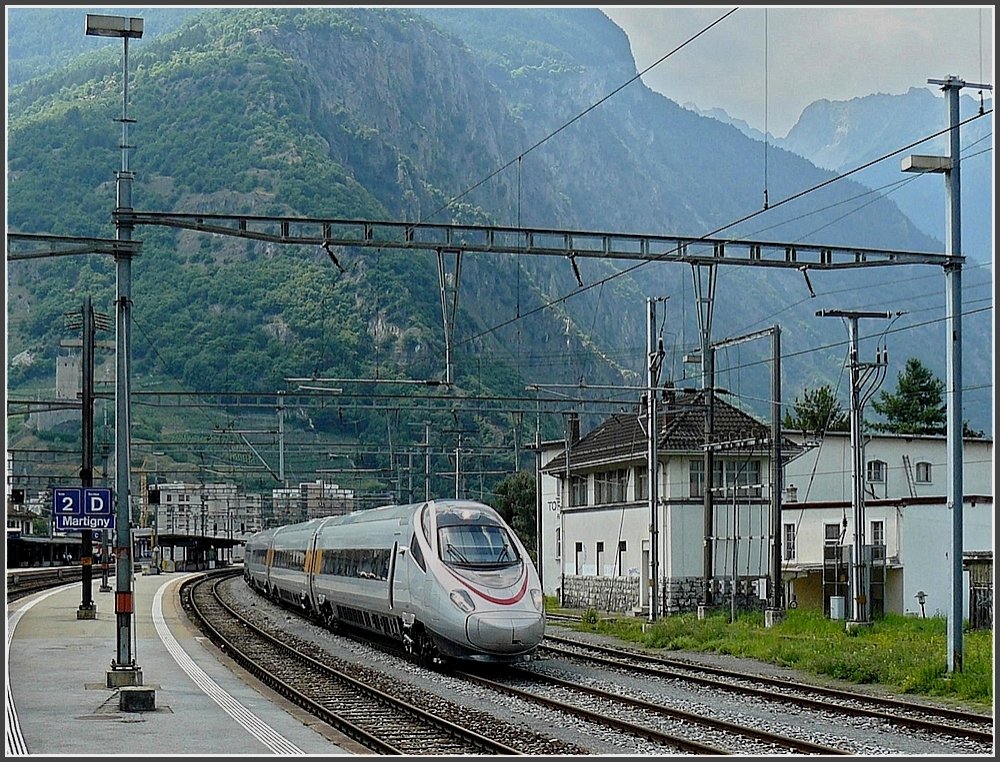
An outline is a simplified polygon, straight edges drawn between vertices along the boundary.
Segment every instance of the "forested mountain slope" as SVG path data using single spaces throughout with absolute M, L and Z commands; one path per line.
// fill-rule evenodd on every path
M 626 35 L 597 10 L 481 9 L 325 9 L 216 9 L 190 16 L 173 32 L 132 43 L 131 107 L 136 210 L 435 221 L 692 236 L 717 235 L 928 251 L 940 248 L 893 205 L 850 180 L 830 184 L 795 203 L 777 204 L 834 176 L 789 151 L 770 149 L 766 187 L 773 207 L 763 213 L 764 170 L 762 146 L 728 125 L 685 110 L 635 81 L 596 108 L 586 110 L 636 75 Z M 134 376 L 137 384 L 168 383 L 190 389 L 275 391 L 291 376 L 441 378 L 444 350 L 436 264 L 431 252 L 340 251 L 341 273 L 321 248 L 279 246 L 150 227 L 136 231 L 144 250 L 134 265 Z M 457 394 L 520 394 L 531 383 L 634 384 L 645 377 L 645 297 L 666 295 L 666 378 L 686 384 L 681 356 L 698 345 L 691 269 L 682 264 L 652 264 L 619 276 L 628 261 L 580 261 L 581 288 L 571 264 L 559 258 L 469 254 L 463 264 L 456 335 Z M 107 46 L 26 81 L 9 91 L 8 226 L 13 231 L 112 237 L 121 98 L 120 50 Z M 713 334 L 716 339 L 782 323 L 786 396 L 842 374 L 846 332 L 839 322 L 815 318 L 819 308 L 903 310 L 925 302 L 931 311 L 898 318 L 889 342 L 894 364 L 916 354 L 939 373 L 943 367 L 942 275 L 927 268 L 882 268 L 811 275 L 812 298 L 800 272 L 746 267 L 721 267 Z M 100 310 L 112 310 L 115 267 L 97 256 L 8 264 L 8 385 L 13 390 L 50 378 L 67 311 L 89 292 Z M 751 408 L 767 398 L 767 367 L 733 356 L 725 383 L 743 392 Z M 386 424 L 372 415 L 348 425 L 334 411 L 314 424 L 344 435 L 379 438 Z M 990 357 L 968 352 L 966 382 L 989 384 Z M 965 416 L 982 429 L 989 424 L 989 408 L 969 399 Z M 989 320 L 967 323 L 966 342 L 989 342 Z M 472 426 L 502 438 L 496 418 Z M 156 27 L 158 10 L 144 13 L 147 32 Z

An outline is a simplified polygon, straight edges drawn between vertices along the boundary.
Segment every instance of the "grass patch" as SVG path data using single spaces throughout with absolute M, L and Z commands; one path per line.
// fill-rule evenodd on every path
M 859 684 L 877 684 L 898 693 L 960 700 L 990 711 L 993 705 L 993 634 L 991 630 L 966 631 L 963 636 L 963 670 L 947 673 L 947 622 L 944 617 L 918 618 L 889 615 L 871 625 L 848 631 L 843 621 L 830 620 L 817 612 L 790 609 L 782 621 L 767 629 L 762 612 L 743 614 L 730 624 L 728 613 L 714 613 L 700 621 L 694 613 L 672 615 L 651 623 L 635 617 L 598 617 L 592 610 L 575 629 L 608 635 L 653 648 L 725 654 L 754 659 Z

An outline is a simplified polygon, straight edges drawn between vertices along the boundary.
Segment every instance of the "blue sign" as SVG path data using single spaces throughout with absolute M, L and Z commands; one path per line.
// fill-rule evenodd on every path
M 53 488 L 53 509 L 55 520 L 55 529 L 59 531 L 73 531 L 111 529 L 115 525 L 111 490 L 107 488 L 91 488 Z

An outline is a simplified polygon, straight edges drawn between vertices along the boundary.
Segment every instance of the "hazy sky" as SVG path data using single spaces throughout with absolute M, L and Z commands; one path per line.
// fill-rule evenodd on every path
M 681 104 L 693 103 L 702 109 L 719 107 L 758 130 L 766 128 L 777 137 L 784 137 L 807 105 L 819 99 L 842 100 L 878 93 L 903 94 L 911 87 L 928 87 L 927 81 L 954 75 L 970 83 L 993 84 L 994 6 L 908 6 L 798 6 L 793 8 L 758 6 L 598 6 L 629 35 L 639 72 L 667 54 L 734 8 L 738 10 L 648 72 L 642 79 L 651 88 Z M 962 90 L 962 95 L 976 95 L 974 90 Z

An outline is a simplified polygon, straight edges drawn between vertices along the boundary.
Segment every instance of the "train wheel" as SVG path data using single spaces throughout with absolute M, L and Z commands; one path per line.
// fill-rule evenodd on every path
M 414 628 L 411 632 L 404 636 L 404 641 L 407 653 L 421 666 L 431 669 L 443 663 L 437 648 L 432 640 L 422 628 Z
M 324 625 L 326 628 L 335 633 L 339 632 L 340 628 L 339 620 L 336 616 L 331 608 L 329 606 L 323 610 L 322 617 Z

